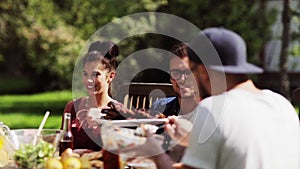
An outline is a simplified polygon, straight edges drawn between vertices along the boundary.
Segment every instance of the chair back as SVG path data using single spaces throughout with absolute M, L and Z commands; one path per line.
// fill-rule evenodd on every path
M 293 105 L 298 107 L 300 110 L 300 87 L 297 88 L 292 91 L 292 95 L 291 100 Z M 298 115 L 299 117 L 299 121 L 300 119 L 300 113 Z M 300 111 L 299 109 L 298 111 Z
M 121 102 L 131 110 L 134 109 L 149 109 L 155 101 L 156 101 L 161 98 L 176 96 L 176 95 L 172 87 L 172 84 L 168 83 L 125 83 L 127 84 L 120 85 L 118 91 L 117 96 L 117 100 Z

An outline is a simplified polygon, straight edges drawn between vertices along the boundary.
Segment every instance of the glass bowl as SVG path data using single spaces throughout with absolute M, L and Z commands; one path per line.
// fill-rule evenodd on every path
M 41 133 L 40 134 L 37 138 L 35 138 L 37 135 L 38 129 L 13 129 L 15 130 L 11 130 L 11 135 L 15 138 L 12 138 L 14 143 L 16 142 L 17 144 L 17 148 L 22 144 L 33 144 L 34 139 L 37 139 L 37 141 L 41 139 L 51 144 L 56 147 L 58 144 L 59 139 L 61 131 L 62 130 L 54 129 L 42 129 Z

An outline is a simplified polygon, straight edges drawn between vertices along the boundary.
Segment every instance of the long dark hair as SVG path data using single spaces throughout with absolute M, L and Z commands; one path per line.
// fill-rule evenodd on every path
M 98 62 L 102 64 L 109 72 L 114 71 L 116 70 L 118 66 L 118 62 L 116 58 L 119 54 L 119 49 L 117 45 L 112 42 L 108 41 L 94 41 L 90 46 L 88 50 L 88 52 L 82 59 L 83 66 L 88 62 Z M 109 96 L 112 96 L 111 87 L 111 83 L 109 86 L 108 92 Z
M 88 50 L 88 52 L 95 51 L 109 53 L 111 56 L 116 57 L 119 55 L 119 50 L 118 46 L 114 43 L 109 41 L 97 41 L 93 42 L 90 46 Z

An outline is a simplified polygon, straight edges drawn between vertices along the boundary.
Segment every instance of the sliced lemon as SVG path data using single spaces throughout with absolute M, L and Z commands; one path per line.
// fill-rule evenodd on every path
M 9 157 L 7 152 L 3 150 L 0 150 L 0 167 L 3 167 L 8 164 L 9 161 Z

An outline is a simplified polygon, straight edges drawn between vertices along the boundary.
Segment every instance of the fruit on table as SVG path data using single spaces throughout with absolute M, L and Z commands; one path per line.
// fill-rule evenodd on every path
M 79 157 L 79 154 L 73 153 L 72 149 L 68 148 L 63 152 L 62 151 L 61 158 L 62 163 L 63 162 L 70 157 Z
M 98 168 L 102 168 L 103 166 L 103 162 L 99 160 L 102 156 L 102 152 L 100 151 L 96 152 L 84 153 L 80 158 L 79 154 L 73 152 L 72 149 L 68 148 L 62 153 L 60 159 L 58 158 L 49 158 L 46 163 L 45 169 L 91 169 L 94 167 Z
M 80 162 L 79 158 L 73 157 L 69 157 L 63 161 L 63 168 L 66 169 L 80 169 L 81 167 L 81 160 Z
M 63 165 L 60 160 L 59 160 L 55 158 L 49 158 L 46 163 L 45 165 L 45 169 L 63 169 Z

